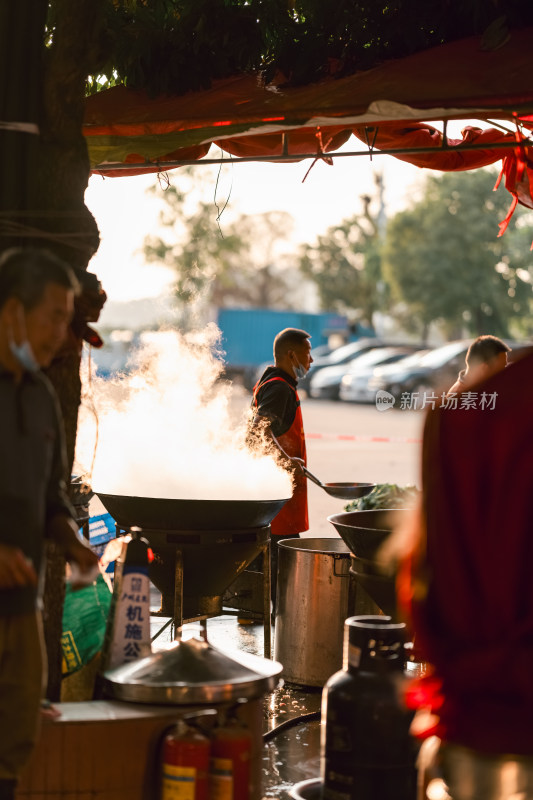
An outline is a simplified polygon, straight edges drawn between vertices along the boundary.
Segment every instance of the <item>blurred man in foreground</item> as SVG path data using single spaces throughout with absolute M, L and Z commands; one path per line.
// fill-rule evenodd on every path
M 413 531 L 412 552 L 399 579 L 399 601 L 409 612 L 420 657 L 432 666 L 427 676 L 411 686 L 407 696 L 420 711 L 417 728 L 420 735 L 435 734 L 442 739 L 441 756 L 443 774 L 453 800 L 533 799 L 533 584 L 530 571 L 533 563 L 533 528 L 531 502 L 533 495 L 533 416 L 530 409 L 533 392 L 533 355 L 528 355 L 473 388 L 496 395 L 494 408 L 453 409 L 442 407 L 429 412 L 426 420 L 423 444 L 423 504 Z
M 271 526 L 272 541 L 271 546 L 271 595 L 274 608 L 276 601 L 278 542 L 284 538 L 294 538 L 308 529 L 307 481 L 301 468 L 306 464 L 305 437 L 299 397 L 297 391 L 298 380 L 305 377 L 313 360 L 311 356 L 310 334 L 300 329 L 289 328 L 282 331 L 275 337 L 273 350 L 275 365 L 268 367 L 254 388 L 252 406 L 254 413 L 254 425 L 259 426 L 277 454 L 281 464 L 292 472 L 294 485 L 292 497 L 273 520 Z
M 48 536 L 59 544 L 68 560 L 77 563 L 83 574 L 98 564 L 96 555 L 84 544 L 78 534 L 73 510 L 67 498 L 65 482 L 66 467 L 62 424 L 54 390 L 39 369 L 49 365 L 64 339 L 72 314 L 77 283 L 69 267 L 44 251 L 18 249 L 6 251 L 0 259 L 0 426 L 2 445 L 0 452 L 0 800 L 10 800 L 14 797 L 17 779 L 34 743 L 45 674 L 40 618 L 43 539 Z

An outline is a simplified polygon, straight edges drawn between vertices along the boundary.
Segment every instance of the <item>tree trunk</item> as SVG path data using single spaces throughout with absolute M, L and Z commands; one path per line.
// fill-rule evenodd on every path
M 57 21 L 52 47 L 44 52 L 42 103 L 40 119 L 41 140 L 35 188 L 33 225 L 44 234 L 35 243 L 47 247 L 72 266 L 85 269 L 98 247 L 99 237 L 96 221 L 83 202 L 90 171 L 87 150 L 82 131 L 86 77 L 97 67 L 101 37 L 103 0 L 56 0 Z M 61 681 L 61 640 L 64 593 L 64 559 L 51 547 L 45 589 L 45 635 L 49 667 L 48 698 L 59 700 Z M 68 459 L 68 473 L 65 477 L 69 484 L 74 455 L 78 413 L 81 391 L 79 372 L 82 342 L 72 336 L 69 344 L 47 372 L 57 392 L 64 418 Z
M 39 147 L 38 131 L 42 59 L 42 46 L 47 9 L 47 0 L 19 0 L 15 3 L 0 3 L 0 213 L 0 250 L 27 242 L 25 226 L 27 219 L 27 211 L 34 206 L 34 179 Z

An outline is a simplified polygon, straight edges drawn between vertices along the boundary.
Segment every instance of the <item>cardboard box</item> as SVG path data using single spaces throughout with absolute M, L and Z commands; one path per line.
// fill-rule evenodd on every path
M 159 800 L 160 790 L 159 748 L 166 731 L 180 717 L 205 710 L 204 706 L 151 706 L 110 701 L 93 701 L 89 702 L 57 704 L 62 716 L 58 720 L 43 720 L 40 738 L 18 788 L 16 800 Z M 254 700 L 243 705 L 241 715 L 252 731 L 253 741 L 251 798 L 261 798 L 260 788 L 262 700 Z

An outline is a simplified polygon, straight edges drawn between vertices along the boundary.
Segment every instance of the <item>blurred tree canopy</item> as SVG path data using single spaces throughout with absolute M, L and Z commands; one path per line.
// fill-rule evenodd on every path
M 431 323 L 437 323 L 449 338 L 486 333 L 518 337 L 533 335 L 533 253 L 529 250 L 533 235 L 533 212 L 517 209 L 504 235 L 498 239 L 496 232 L 509 207 L 509 195 L 502 187 L 493 191 L 498 173 L 487 169 L 468 172 L 431 175 L 422 185 L 419 199 L 386 221 L 381 175 L 376 175 L 376 194 L 361 196 L 361 211 L 318 235 L 316 241 L 300 246 L 299 252 L 279 254 L 291 235 L 292 219 L 287 213 L 274 211 L 258 215 L 241 215 L 219 227 L 212 202 L 194 200 L 192 188 L 208 176 L 193 167 L 180 170 L 180 188 L 172 186 L 164 193 L 165 205 L 161 215 L 164 235 L 145 239 L 145 258 L 172 267 L 176 272 L 175 294 L 182 306 L 200 297 L 205 303 L 220 307 L 234 305 L 250 307 L 290 308 L 301 305 L 302 285 L 308 280 L 315 285 L 322 309 L 345 314 L 350 319 L 372 327 L 376 310 L 394 317 L 405 330 L 425 339 Z
M 328 228 L 325 234 L 318 236 L 316 245 L 306 244 L 301 250 L 299 268 L 303 275 L 315 283 L 323 309 L 343 313 L 373 327 L 373 313 L 379 309 L 384 299 L 385 285 L 382 279 L 381 260 L 382 238 L 385 222 L 382 196 L 383 184 L 381 174 L 376 174 L 378 197 L 374 198 L 367 195 L 361 196 L 362 212 L 343 221 L 338 225 Z
M 212 202 L 200 201 L 191 204 L 192 185 L 199 183 L 193 167 L 180 170 L 180 187 L 192 180 L 189 190 L 171 186 L 164 193 L 165 205 L 160 215 L 160 221 L 167 235 L 146 237 L 144 248 L 146 260 L 170 266 L 176 273 L 174 291 L 179 304 L 184 305 L 200 298 L 204 303 L 220 307 L 235 305 L 251 307 L 287 308 L 291 305 L 291 287 L 288 272 L 284 267 L 284 258 L 279 252 L 280 246 L 290 235 L 293 223 L 292 217 L 285 212 L 273 211 L 255 215 L 242 214 L 220 227 Z
M 422 197 L 409 209 L 399 213 L 389 221 L 383 255 L 384 273 L 392 289 L 392 299 L 404 305 L 403 321 L 405 326 L 424 336 L 431 322 L 440 321 L 450 337 L 460 335 L 464 327 L 473 335 L 490 333 L 501 336 L 516 335 L 532 331 L 527 321 L 532 306 L 533 254 L 529 251 L 533 233 L 533 216 L 530 212 L 517 210 L 505 234 L 500 239 L 494 234 L 509 208 L 509 195 L 501 188 L 493 192 L 497 174 L 493 170 L 482 169 L 464 173 L 447 173 L 427 178 Z

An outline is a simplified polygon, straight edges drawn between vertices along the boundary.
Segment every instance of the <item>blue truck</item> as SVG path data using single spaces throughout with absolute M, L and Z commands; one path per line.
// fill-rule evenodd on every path
M 275 335 L 284 328 L 293 327 L 306 330 L 311 336 L 312 347 L 327 344 L 331 334 L 338 334 L 343 337 L 349 337 L 349 327 L 346 317 L 333 313 L 310 313 L 294 311 L 282 311 L 260 308 L 249 309 L 233 308 L 223 308 L 218 311 L 217 324 L 222 333 L 221 347 L 225 353 L 224 360 L 228 372 L 245 376 L 254 372 L 261 363 L 272 360 L 272 346 Z

